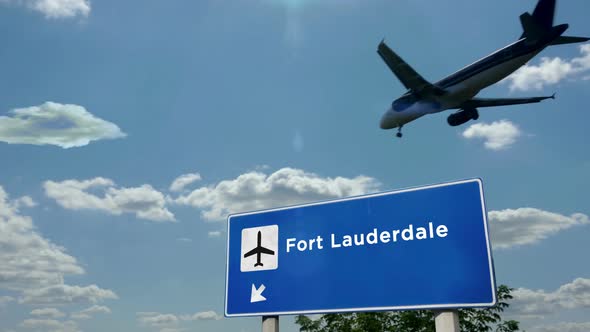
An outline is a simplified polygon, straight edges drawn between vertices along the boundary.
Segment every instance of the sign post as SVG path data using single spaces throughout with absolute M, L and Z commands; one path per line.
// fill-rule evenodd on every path
M 496 288 L 487 225 L 487 218 L 481 180 L 472 179 L 461 181 L 281 208 L 231 215 L 228 219 L 228 230 L 225 311 L 226 317 L 263 316 L 263 328 L 278 328 L 278 317 L 267 317 L 289 314 L 425 309 L 450 310 L 457 308 L 493 306 L 496 302 Z M 446 312 L 437 315 L 437 325 L 447 323 Z
M 435 332 L 460 332 L 458 310 L 449 310 L 447 311 L 434 311 L 435 321 Z
M 262 319 L 262 332 L 279 332 L 279 317 L 277 316 L 263 316 Z

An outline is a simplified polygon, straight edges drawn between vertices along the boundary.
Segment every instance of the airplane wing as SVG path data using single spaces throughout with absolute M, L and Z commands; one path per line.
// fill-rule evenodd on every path
M 537 103 L 543 100 L 548 99 L 555 99 L 555 95 L 550 96 L 537 97 L 521 98 L 474 98 L 467 101 L 461 105 L 461 108 L 471 108 L 486 107 L 503 106 L 512 105 L 533 103 Z
M 256 248 L 255 248 L 245 254 L 244 253 L 244 258 L 251 256 L 255 254 L 261 253 L 265 254 L 274 255 L 274 251 L 271 250 L 263 247 L 258 247 Z
M 262 253 L 270 255 L 274 255 L 274 251 L 263 247 L 259 247 L 259 251 Z
M 427 81 L 411 67 L 399 56 L 384 43 L 382 40 L 378 46 L 377 52 L 383 60 L 400 81 L 406 88 L 418 93 L 426 91 L 432 91 L 438 94 L 444 93 L 444 90 L 437 87 Z
M 251 256 L 258 253 L 258 252 L 260 248 L 261 247 L 256 247 L 258 248 L 255 248 L 251 250 L 245 254 L 244 253 L 244 258 Z

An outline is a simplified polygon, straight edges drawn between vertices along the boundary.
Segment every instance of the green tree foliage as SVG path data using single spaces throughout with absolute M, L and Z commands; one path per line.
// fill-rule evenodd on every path
M 301 315 L 296 317 L 296 322 L 300 327 L 300 332 L 430 332 L 435 332 L 433 311 L 425 310 L 416 310 L 414 311 L 384 312 L 373 312 L 330 314 L 323 315 L 316 319 Z M 503 320 L 500 314 L 509 306 L 508 301 L 512 299 L 511 288 L 501 284 L 497 290 L 497 304 L 492 307 L 480 309 L 459 309 L 460 328 L 462 332 L 510 332 L 519 330 L 519 322 L 512 320 Z

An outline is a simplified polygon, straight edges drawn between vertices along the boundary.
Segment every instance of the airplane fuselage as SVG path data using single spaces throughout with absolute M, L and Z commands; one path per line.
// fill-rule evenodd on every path
M 417 96 L 411 90 L 395 100 L 382 117 L 380 123 L 382 129 L 398 128 L 409 122 L 428 114 L 436 113 L 450 109 L 459 109 L 466 102 L 477 95 L 481 90 L 502 80 L 520 68 L 550 44 L 553 40 L 557 38 L 567 29 L 567 25 L 555 26 L 550 35 L 540 40 L 534 41 L 523 38 L 471 64 L 433 84 L 445 92 L 439 95 Z

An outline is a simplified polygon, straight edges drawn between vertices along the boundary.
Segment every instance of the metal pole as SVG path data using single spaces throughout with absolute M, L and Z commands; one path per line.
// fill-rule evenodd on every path
M 279 332 L 279 316 L 263 316 L 262 319 L 262 332 Z
M 435 332 L 460 332 L 459 325 L 459 316 L 457 310 L 448 310 L 444 311 L 434 311 L 435 317 Z

